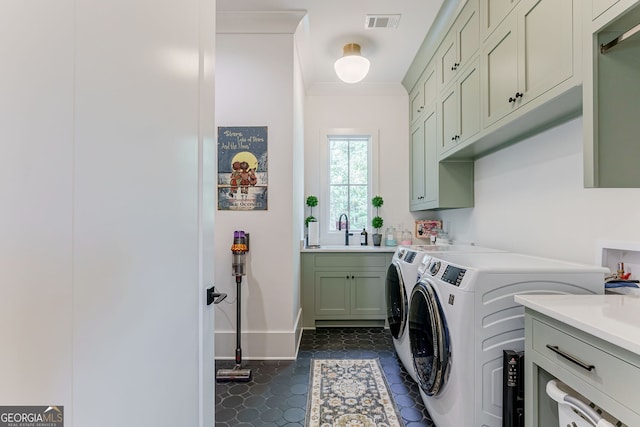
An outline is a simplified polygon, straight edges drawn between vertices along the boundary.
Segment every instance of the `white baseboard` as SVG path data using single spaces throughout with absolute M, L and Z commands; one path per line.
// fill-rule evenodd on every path
M 301 319 L 302 319 L 301 310 L 299 310 L 294 327 L 288 331 L 242 331 L 241 341 L 242 355 L 242 360 L 296 360 L 298 350 L 302 335 Z M 235 357 L 236 339 L 236 332 L 232 330 L 215 332 L 215 358 L 221 360 L 233 360 Z

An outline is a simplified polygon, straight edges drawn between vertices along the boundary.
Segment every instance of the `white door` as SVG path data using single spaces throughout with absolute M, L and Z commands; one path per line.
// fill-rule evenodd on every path
M 213 54 L 215 34 L 215 0 L 189 0 L 177 3 L 151 3 L 140 0 L 126 1 L 62 0 L 58 2 L 5 2 L 0 17 L 0 54 L 4 65 L 0 73 L 0 341 L 13 343 L 0 351 L 0 401 L 4 405 L 63 405 L 66 426 L 214 426 L 213 306 L 206 307 L 205 289 L 213 281 L 213 225 L 215 178 Z

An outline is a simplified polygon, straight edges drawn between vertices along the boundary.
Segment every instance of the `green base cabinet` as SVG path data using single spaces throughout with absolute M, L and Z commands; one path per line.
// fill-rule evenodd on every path
M 556 378 L 605 410 L 628 426 L 640 426 L 640 394 L 637 387 L 640 380 L 640 356 L 571 326 L 529 308 L 525 308 L 525 427 L 546 427 L 558 425 L 558 415 L 557 404 L 545 392 L 546 385 L 549 380 Z M 594 365 L 590 371 L 553 351 L 546 345 L 559 346 L 564 353 L 574 357 L 586 365 Z
M 318 325 L 331 326 L 383 325 L 386 318 L 385 285 L 386 271 L 391 262 L 392 253 L 364 253 L 327 252 L 323 253 L 302 253 L 303 328 L 313 328 Z

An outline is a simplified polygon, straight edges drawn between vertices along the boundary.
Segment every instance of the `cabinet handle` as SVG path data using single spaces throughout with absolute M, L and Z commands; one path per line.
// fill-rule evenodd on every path
M 515 95 L 516 100 L 518 98 L 519 98 L 523 97 L 523 93 L 517 92 Z
M 355 279 L 355 276 L 351 276 L 351 279 Z
M 516 101 L 516 98 L 510 97 L 508 100 L 509 103 L 512 103 Z
M 595 367 L 594 365 L 590 365 L 584 362 L 572 355 L 562 350 L 560 350 L 558 346 L 554 346 L 547 344 L 546 347 L 552 351 L 588 371 L 592 371 Z

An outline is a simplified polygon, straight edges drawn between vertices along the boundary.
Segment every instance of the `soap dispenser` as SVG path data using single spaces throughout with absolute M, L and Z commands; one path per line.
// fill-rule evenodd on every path
M 360 238 L 360 242 L 362 246 L 367 246 L 368 244 L 368 234 L 365 229 L 366 228 L 363 228 Z

